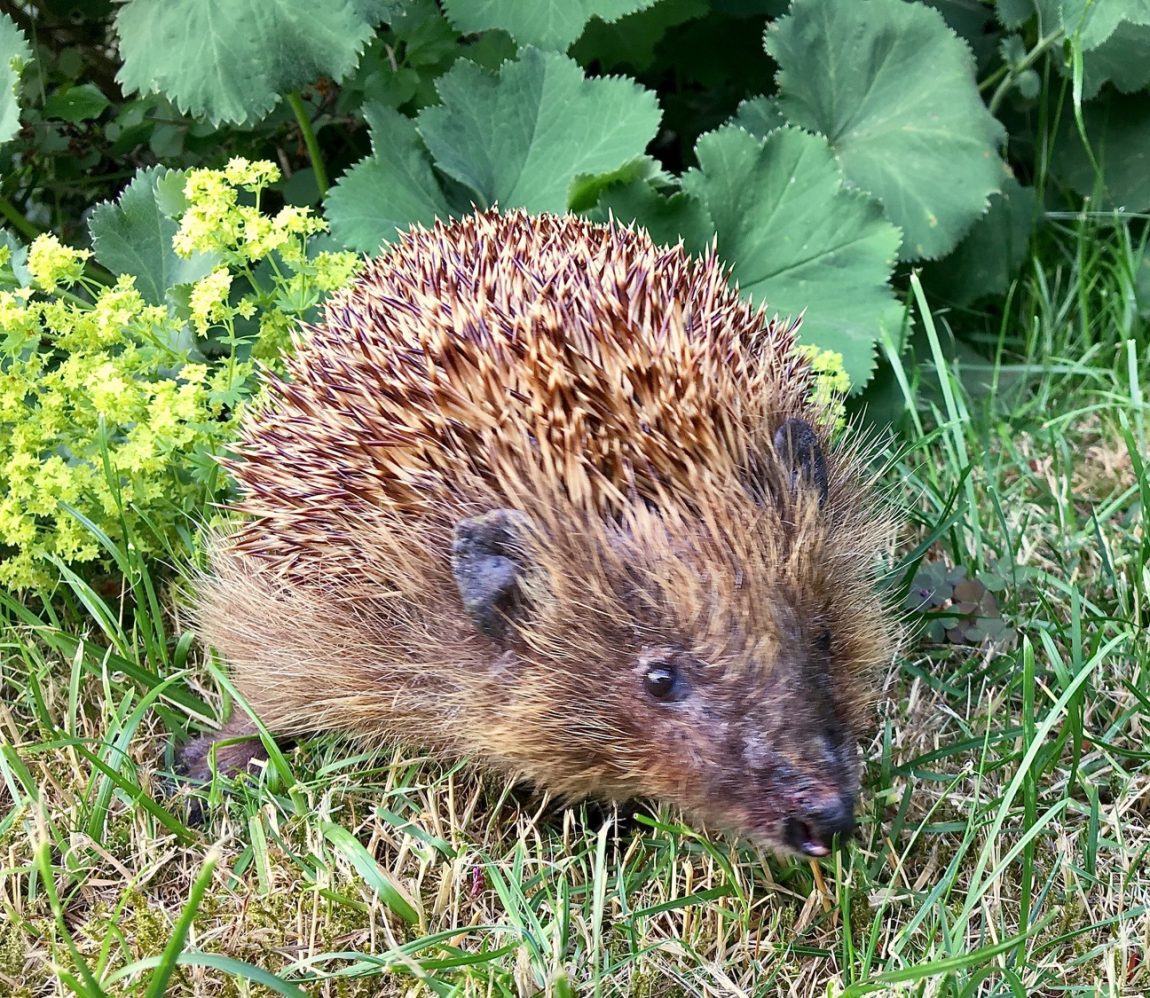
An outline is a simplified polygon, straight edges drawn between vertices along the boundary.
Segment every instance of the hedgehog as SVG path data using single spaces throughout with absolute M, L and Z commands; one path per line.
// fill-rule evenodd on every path
M 334 731 L 373 744 L 398 742 L 523 780 L 560 799 L 649 800 L 676 806 L 705 824 L 785 853 L 821 856 L 853 830 L 860 782 L 859 739 L 873 710 L 878 667 L 892 655 L 896 630 L 875 586 L 876 565 L 893 531 L 861 444 L 838 442 L 832 413 L 812 401 L 813 373 L 796 346 L 797 321 L 775 318 L 744 300 L 712 248 L 699 258 L 616 222 L 492 210 L 406 232 L 327 303 L 321 323 L 301 331 L 283 377 L 270 377 L 263 401 L 249 410 L 227 465 L 239 489 L 233 517 L 210 541 L 210 568 L 197 586 L 195 630 L 223 656 L 248 707 L 277 740 Z M 254 720 L 238 707 L 228 725 L 185 746 L 183 769 L 197 779 L 240 770 L 263 753 Z

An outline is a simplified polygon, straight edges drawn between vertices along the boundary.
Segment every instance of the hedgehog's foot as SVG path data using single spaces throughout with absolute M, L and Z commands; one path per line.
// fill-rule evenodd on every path
M 177 768 L 180 773 L 194 780 L 206 782 L 211 779 L 214 759 L 214 768 L 222 774 L 231 776 L 243 771 L 254 761 L 266 761 L 267 755 L 255 725 L 247 715 L 242 713 L 234 717 L 219 731 L 193 739 L 177 751 Z M 229 744 L 216 744 L 233 739 L 245 739 Z

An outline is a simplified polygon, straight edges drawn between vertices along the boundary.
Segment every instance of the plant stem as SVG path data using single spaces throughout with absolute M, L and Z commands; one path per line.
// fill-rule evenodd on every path
M 302 100 L 298 91 L 290 91 L 287 96 L 298 123 L 305 142 L 314 172 L 316 181 L 321 197 L 325 196 L 329 185 L 326 171 L 312 124 Z
M 40 230 L 30 222 L 8 198 L 0 194 L 0 212 L 12 225 L 17 231 L 30 241 L 40 234 Z
M 1021 73 L 1027 69 L 1051 46 L 1062 39 L 1064 35 L 1064 29 L 1058 28 L 1037 41 L 1034 48 L 1016 65 L 1012 67 L 995 91 L 988 105 L 989 111 L 994 114 L 1015 80 Z
M 1010 73 L 1010 66 L 1003 65 L 999 67 L 992 73 L 978 83 L 978 88 L 980 92 L 987 91 L 996 84 L 1006 75 Z

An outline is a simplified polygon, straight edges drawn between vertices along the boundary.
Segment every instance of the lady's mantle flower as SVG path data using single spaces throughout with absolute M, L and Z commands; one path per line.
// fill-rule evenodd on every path
M 231 316 L 231 310 L 228 305 L 233 276 L 228 270 L 220 268 L 214 271 L 195 283 L 190 295 L 189 304 L 192 319 L 198 332 L 203 336 L 214 323 L 222 321 Z
M 845 407 L 842 400 L 850 389 L 850 380 L 845 370 L 842 353 L 830 350 L 822 350 L 815 345 L 806 344 L 797 347 L 797 353 L 808 361 L 814 375 L 811 397 L 811 401 L 817 406 L 827 409 L 834 418 L 834 429 L 839 431 L 845 423 Z
M 37 237 L 30 245 L 27 260 L 27 266 L 34 283 L 44 291 L 51 292 L 60 287 L 69 287 L 82 278 L 84 263 L 90 255 L 90 251 L 77 249 L 64 245 L 55 235 L 45 234 Z

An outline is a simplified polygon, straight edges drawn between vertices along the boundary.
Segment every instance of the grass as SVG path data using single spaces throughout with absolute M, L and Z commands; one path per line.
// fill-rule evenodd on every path
M 935 610 L 888 669 L 874 731 L 864 745 L 868 787 L 859 842 L 816 868 L 701 835 L 669 812 L 555 808 L 471 771 L 432 763 L 407 749 L 372 757 L 325 738 L 305 744 L 226 794 L 214 787 L 205 826 L 189 826 L 186 796 L 173 792 L 171 734 L 211 722 L 229 698 L 224 674 L 201 658 L 161 582 L 128 551 L 117 551 L 124 591 L 107 594 L 62 569 L 60 588 L 47 603 L 0 598 L 0 992 L 9 995 L 637 995 L 1128 995 L 1150 991 L 1150 688 L 1147 400 L 1150 353 L 1136 283 L 1150 271 L 1146 248 L 1113 218 L 1062 219 L 1028 264 L 1002 317 L 933 311 L 919 295 L 925 353 L 896 372 L 922 403 L 889 477 L 909 522 L 895 582 L 908 583 L 917 558 L 1002 584 L 997 600 L 1014 637 L 994 644 L 946 641 Z M 940 366 L 952 329 L 986 329 L 982 363 Z

